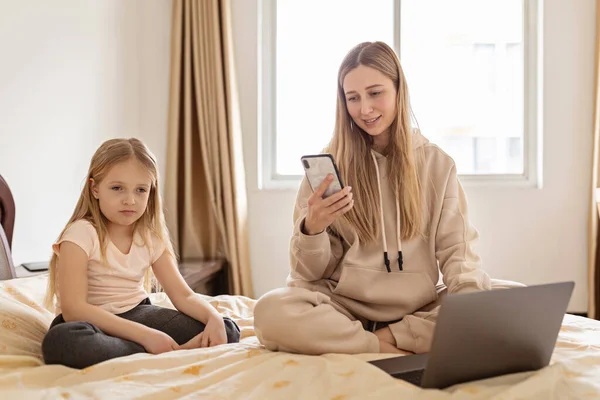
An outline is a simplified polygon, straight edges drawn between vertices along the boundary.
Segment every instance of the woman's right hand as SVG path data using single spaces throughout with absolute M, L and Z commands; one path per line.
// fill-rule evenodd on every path
M 155 329 L 151 329 L 148 333 L 144 335 L 144 338 L 140 344 L 144 347 L 147 352 L 153 354 L 159 354 L 170 351 L 179 349 L 179 345 L 168 335 L 162 332 Z
M 308 198 L 308 212 L 304 222 L 303 233 L 310 235 L 314 235 L 322 232 L 335 221 L 335 219 L 344 214 L 352 209 L 354 203 L 351 191 L 351 187 L 348 186 L 336 193 L 324 199 L 323 195 L 333 180 L 333 176 L 329 174 L 314 193 Z

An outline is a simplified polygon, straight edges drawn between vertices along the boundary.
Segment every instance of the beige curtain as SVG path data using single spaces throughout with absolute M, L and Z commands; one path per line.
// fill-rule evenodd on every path
M 181 261 L 225 259 L 229 284 L 229 293 L 253 297 L 247 235 L 247 209 L 237 93 L 232 54 L 230 7 L 230 0 L 174 0 L 173 7 L 169 123 L 165 196 L 166 219 Z
M 589 227 L 588 260 L 588 317 L 596 319 L 600 319 L 600 232 L 598 228 L 600 217 L 600 191 L 598 178 L 600 169 L 600 87 L 600 0 L 596 0 L 596 36 L 595 79 L 595 101 L 593 135 L 593 154 L 592 177 L 590 211 Z

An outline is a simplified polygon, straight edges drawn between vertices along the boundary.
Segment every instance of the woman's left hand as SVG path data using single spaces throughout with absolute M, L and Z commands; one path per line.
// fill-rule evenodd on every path
M 396 341 L 392 334 L 391 330 L 387 325 L 385 328 L 379 329 L 374 332 L 374 334 L 378 337 L 380 341 L 383 341 L 390 344 L 394 346 L 396 346 Z
M 380 343 L 380 352 L 383 353 L 410 355 L 415 353 L 397 348 L 395 339 L 389 327 L 386 327 L 381 329 L 376 330 L 374 333 L 378 338 Z
M 211 316 L 207 322 L 205 329 L 201 334 L 200 341 L 200 348 L 211 347 L 227 343 L 227 336 L 223 319 L 221 316 Z

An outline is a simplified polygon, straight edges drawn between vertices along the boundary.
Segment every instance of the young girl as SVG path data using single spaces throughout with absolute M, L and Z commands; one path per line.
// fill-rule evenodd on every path
M 52 248 L 54 252 L 50 265 L 50 277 L 46 302 L 50 305 L 55 298 L 56 316 L 42 343 L 42 353 L 47 364 L 61 364 L 75 368 L 82 368 L 110 359 L 143 352 L 157 354 L 173 350 L 212 346 L 239 341 L 240 330 L 232 320 L 220 316 L 214 308 L 192 291 L 180 275 L 165 224 L 158 182 L 158 172 L 155 158 L 138 139 L 111 139 L 102 144 L 91 160 L 86 182 L 72 217 Z M 178 311 L 152 305 L 148 297 L 152 272 Z
M 358 44 L 347 54 L 339 70 L 335 132 L 326 151 L 334 156 L 346 188 L 327 198 L 322 197 L 332 179 L 331 175 L 314 194 L 305 178 L 298 193 L 294 215 L 295 225 L 291 245 L 291 269 L 287 287 L 269 292 L 259 299 L 254 311 L 256 335 L 268 349 L 309 354 L 386 352 L 407 353 L 423 353 L 429 350 L 442 286 L 437 286 L 440 270 L 448 293 L 490 290 L 490 279 L 480 268 L 480 259 L 471 247 L 479 235 L 469 222 L 465 195 L 457 179 L 456 166 L 451 158 L 412 127 L 407 85 L 397 56 L 389 46 L 380 42 Z

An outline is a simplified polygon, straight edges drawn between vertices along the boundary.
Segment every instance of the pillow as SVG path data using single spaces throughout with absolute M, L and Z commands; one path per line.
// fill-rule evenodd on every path
M 38 275 L 28 278 L 0 281 L 0 355 L 23 355 L 42 359 L 41 348 L 41 343 L 54 316 L 53 312 L 47 309 L 43 305 L 47 282 L 47 275 Z

